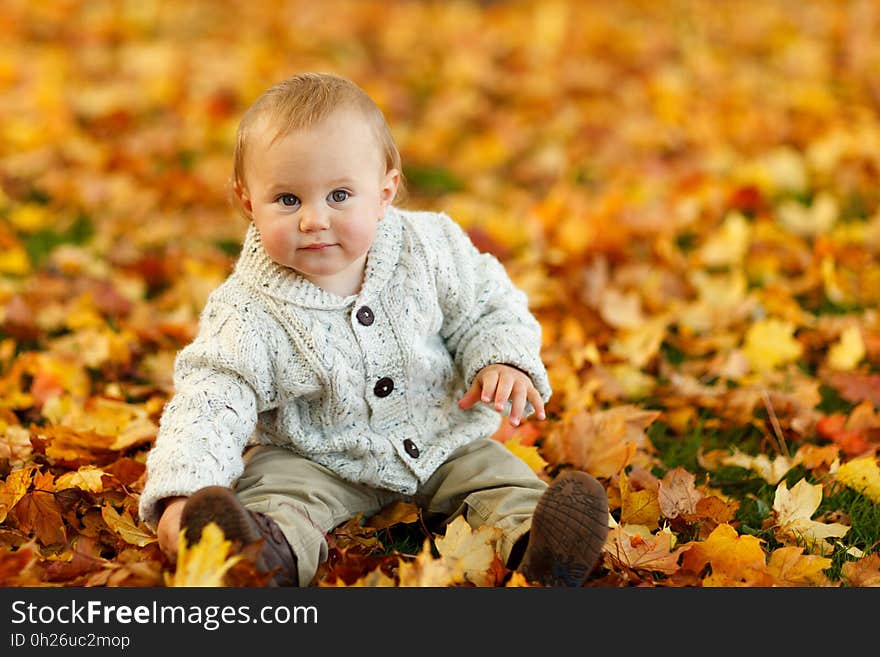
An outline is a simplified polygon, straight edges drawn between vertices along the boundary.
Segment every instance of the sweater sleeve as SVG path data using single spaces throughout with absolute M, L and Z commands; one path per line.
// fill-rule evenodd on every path
M 466 385 L 470 387 L 474 377 L 485 366 L 495 363 L 511 365 L 527 373 L 546 404 L 551 394 L 547 373 L 540 356 L 541 342 L 541 326 L 529 310 L 527 295 L 513 284 L 501 263 L 492 255 L 478 250 L 461 227 L 445 214 L 441 214 L 440 224 L 442 233 L 437 269 L 438 294 L 444 316 L 441 334 L 465 378 Z M 530 402 L 525 410 L 528 415 L 534 410 Z
M 243 472 L 243 450 L 256 425 L 257 413 L 272 395 L 268 392 L 272 378 L 269 351 L 257 330 L 243 320 L 242 313 L 248 311 L 220 301 L 212 296 L 201 313 L 198 333 L 194 340 L 177 354 L 174 369 L 174 393 L 163 409 L 155 442 L 147 457 L 146 483 L 139 502 L 139 515 L 154 530 L 160 517 L 159 501 L 169 496 L 188 495 L 207 485 L 230 486 Z

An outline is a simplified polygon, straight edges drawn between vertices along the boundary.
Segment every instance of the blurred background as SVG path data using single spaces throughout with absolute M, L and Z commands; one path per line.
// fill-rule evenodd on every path
M 691 272 L 737 271 L 749 286 L 782 286 L 805 309 L 869 307 L 880 297 L 877 263 L 880 160 L 880 8 L 873 0 L 589 1 L 250 0 L 4 1 L 0 14 L 0 303 L 5 331 L 23 345 L 87 326 L 113 330 L 97 344 L 92 365 L 136 361 L 141 374 L 166 385 L 173 351 L 189 338 L 206 295 L 228 272 L 246 227 L 228 200 L 234 129 L 245 108 L 268 86 L 300 70 L 323 70 L 350 76 L 373 96 L 386 113 L 404 157 L 409 207 L 447 211 L 468 229 L 479 246 L 503 258 L 547 327 L 547 344 L 581 348 L 594 333 L 599 351 L 609 349 L 612 330 L 631 328 L 701 291 Z M 593 351 L 568 363 L 576 373 Z M 689 328 L 705 331 L 711 322 L 703 317 Z M 136 340 L 120 338 L 120 326 L 134 331 Z M 648 361 L 644 355 L 629 361 L 638 370 Z
M 877 584 L 880 415 L 880 4 L 874 0 L 560 0 L 512 1 L 346 0 L 4 0 L 0 6 L 0 580 L 154 586 L 169 567 L 135 519 L 146 454 L 172 386 L 173 357 L 192 338 L 206 297 L 230 272 L 247 225 L 228 199 L 234 134 L 242 113 L 263 90 L 296 72 L 317 69 L 347 75 L 368 91 L 383 109 L 401 149 L 409 192 L 405 207 L 447 212 L 467 229 L 479 248 L 500 257 L 543 326 L 543 354 L 553 389 L 547 422 L 500 427 L 497 435 L 548 479 L 561 467 L 579 467 L 606 481 L 613 514 L 641 538 L 620 538 L 604 584 L 700 585 L 700 572 L 678 573 L 669 526 L 679 541 L 700 540 L 734 519 L 739 533 L 762 537 L 766 551 L 800 542 L 816 508 L 819 484 L 794 519 L 775 507 L 782 476 L 825 482 L 824 520 L 852 523 L 846 543 L 836 542 L 832 580 Z M 648 523 L 639 514 L 664 473 L 690 477 L 717 505 L 686 520 L 656 503 Z M 665 570 L 624 556 L 648 539 L 670 560 Z M 795 584 L 824 586 L 823 561 Z M 744 584 L 742 568 L 719 572 L 714 582 Z M 790 580 L 760 569 L 746 585 Z

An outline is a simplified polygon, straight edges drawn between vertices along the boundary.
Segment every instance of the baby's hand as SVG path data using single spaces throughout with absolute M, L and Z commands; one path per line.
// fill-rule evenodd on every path
M 158 524 L 157 529 L 157 536 L 159 545 L 162 550 L 171 561 L 176 561 L 178 546 L 178 539 L 180 532 L 180 521 L 183 507 L 187 499 L 186 497 L 175 497 L 173 498 L 168 498 Z
M 540 395 L 528 375 L 513 367 L 501 364 L 493 364 L 485 367 L 476 374 L 469 390 L 459 401 L 459 408 L 468 409 L 476 402 L 493 403 L 497 411 L 502 411 L 509 399 L 512 403 L 509 421 L 513 426 L 518 426 L 524 412 L 526 401 L 530 401 L 535 409 L 537 418 L 543 421 L 546 417 L 543 402 Z

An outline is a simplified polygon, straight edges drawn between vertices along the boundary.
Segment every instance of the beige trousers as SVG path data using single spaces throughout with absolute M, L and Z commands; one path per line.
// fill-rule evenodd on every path
M 244 472 L 235 485 L 235 493 L 247 508 L 270 515 L 279 525 L 297 557 L 299 580 L 303 585 L 311 584 L 319 565 L 328 558 L 327 532 L 361 513 L 367 518 L 395 500 L 410 501 L 420 506 L 428 516 L 441 517 L 447 522 L 462 514 L 474 530 L 485 525 L 501 527 L 502 534 L 499 556 L 505 564 L 514 545 L 529 529 L 533 511 L 547 484 L 536 475 L 526 463 L 497 441 L 487 438 L 474 441 L 456 450 L 418 490 L 414 495 L 406 495 L 343 480 L 325 467 L 283 448 L 272 446 L 257 446 L 246 452 Z

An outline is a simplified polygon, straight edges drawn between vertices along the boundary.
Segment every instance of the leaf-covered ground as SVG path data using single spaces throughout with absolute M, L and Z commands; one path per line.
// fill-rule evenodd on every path
M 610 533 L 603 559 L 587 586 L 880 586 L 880 414 L 880 7 L 870 0 L 529 2 L 217 1 L 142 2 L 5 0 L 0 16 L 0 583 L 9 586 L 261 585 L 247 553 L 228 556 L 222 537 L 209 533 L 174 566 L 136 515 L 145 457 L 169 394 L 174 353 L 191 339 L 204 298 L 228 273 L 245 227 L 226 197 L 234 128 L 245 107 L 268 85 L 300 69 L 332 70 L 356 79 L 385 110 L 403 153 L 409 190 L 405 206 L 447 211 L 465 226 L 481 249 L 496 253 L 525 290 L 544 329 L 544 356 L 554 389 L 549 419 L 496 434 L 549 481 L 565 467 L 588 470 L 605 484 L 611 504 Z M 442 538 L 429 532 L 415 508 L 399 505 L 339 527 L 330 537 L 332 555 L 315 582 L 325 586 L 525 586 L 494 557 L 495 532 L 453 524 Z

